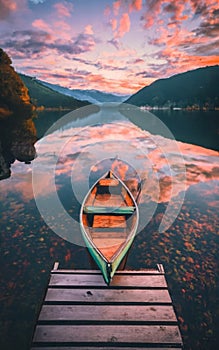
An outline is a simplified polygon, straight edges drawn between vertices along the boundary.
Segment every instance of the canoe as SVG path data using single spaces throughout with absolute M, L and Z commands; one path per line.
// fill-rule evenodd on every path
M 103 275 L 105 282 L 109 285 L 112 277 L 126 255 L 134 239 L 137 230 L 139 219 L 139 213 L 137 204 L 132 194 L 123 182 L 111 171 L 109 171 L 95 183 L 86 196 L 82 204 L 80 214 L 80 224 L 83 237 L 89 252 L 100 269 Z

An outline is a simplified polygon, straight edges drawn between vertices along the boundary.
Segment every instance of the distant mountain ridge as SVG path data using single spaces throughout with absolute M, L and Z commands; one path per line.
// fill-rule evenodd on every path
M 175 75 L 169 78 L 157 80 L 150 85 L 143 88 L 129 98 L 126 102 L 137 106 L 166 107 L 172 108 L 176 107 L 185 108 L 189 107 L 194 108 L 212 108 L 219 107 L 219 64 L 218 65 L 200 68 Z
M 78 100 L 85 101 L 89 101 L 89 102 L 94 104 L 114 102 L 120 103 L 125 101 L 131 95 L 121 95 L 103 92 L 102 92 L 98 90 L 89 89 L 85 90 L 79 89 L 71 89 L 63 87 L 59 85 L 53 84 L 43 81 L 36 79 L 36 81 L 45 86 L 53 90 L 68 96 L 70 96 Z
M 90 104 L 91 102 L 78 100 L 70 96 L 65 95 L 46 86 L 40 83 L 41 82 L 32 77 L 19 73 L 20 77 L 27 88 L 31 99 L 31 102 L 39 108 L 41 107 L 46 108 L 72 109 L 73 110 Z

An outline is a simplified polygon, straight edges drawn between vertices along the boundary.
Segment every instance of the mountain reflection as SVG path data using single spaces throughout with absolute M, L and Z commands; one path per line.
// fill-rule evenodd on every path
M 14 121 L 16 120 L 8 121 L 0 121 L 0 180 L 7 179 L 11 174 L 11 165 L 17 160 L 28 164 L 30 162 L 35 158 L 36 152 L 34 145 L 36 141 L 36 130 L 32 118 L 24 121 Z

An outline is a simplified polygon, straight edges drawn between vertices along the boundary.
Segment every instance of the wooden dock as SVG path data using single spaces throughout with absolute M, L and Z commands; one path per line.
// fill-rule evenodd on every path
M 166 282 L 162 264 L 156 269 L 134 271 L 124 270 L 116 273 L 110 286 L 106 285 L 100 272 L 93 270 L 59 270 L 56 263 L 51 273 L 51 277 L 33 337 L 32 350 L 74 350 L 78 349 L 89 350 L 128 350 L 155 349 L 166 350 L 171 348 L 182 349 L 182 340 Z

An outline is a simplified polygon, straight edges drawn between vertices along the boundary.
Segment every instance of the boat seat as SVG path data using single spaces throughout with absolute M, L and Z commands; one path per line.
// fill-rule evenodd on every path
M 118 186 L 119 184 L 119 180 L 110 178 L 106 178 L 104 179 L 100 179 L 98 183 L 99 186 Z
M 111 231 L 106 231 L 102 229 L 101 231 L 97 230 L 92 231 L 91 234 L 92 239 L 101 239 L 108 240 L 110 243 L 110 240 L 115 239 L 121 239 L 123 240 L 127 238 L 127 234 L 126 230 L 121 231 L 119 232 L 111 229 Z
M 85 206 L 84 209 L 84 213 L 91 214 L 98 214 L 119 215 L 127 215 L 131 214 L 135 211 L 135 207 L 133 206 L 115 207 L 111 206 L 113 207 L 107 206 L 109 207 L 93 206 Z

